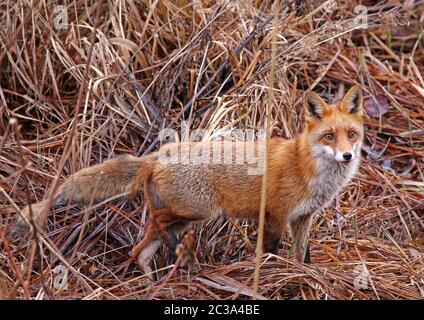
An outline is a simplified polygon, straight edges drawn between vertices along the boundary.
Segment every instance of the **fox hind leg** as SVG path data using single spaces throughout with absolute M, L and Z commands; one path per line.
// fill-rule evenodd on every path
M 171 208 L 165 206 L 158 192 L 156 184 L 152 180 L 152 175 L 150 174 L 144 178 L 144 198 L 147 205 L 149 220 L 146 233 L 142 240 L 136 246 L 133 250 L 133 258 L 137 260 L 142 268 L 147 269 L 146 265 L 149 265 L 151 259 L 162 243 L 166 243 L 174 255 L 176 254 L 176 250 L 180 242 L 177 237 L 178 234 L 182 232 L 191 221 L 199 219 L 193 218 L 189 218 L 185 215 L 174 212 Z
M 173 254 L 175 255 L 177 247 L 180 243 L 177 237 L 187 226 L 188 222 L 177 220 L 171 213 L 169 207 L 153 211 L 153 215 L 148 223 L 146 232 L 142 239 L 134 248 L 132 252 L 132 257 L 146 273 L 151 273 L 150 263 L 157 250 L 165 243 L 171 248 Z
M 163 208 L 161 209 L 153 210 L 151 214 L 152 218 L 155 222 L 158 227 L 159 233 L 175 256 L 177 246 L 182 242 L 177 238 L 177 234 L 181 233 L 189 223 L 193 221 L 197 221 L 202 219 L 199 215 L 189 216 L 183 213 L 178 213 L 174 211 L 170 208 Z
M 144 199 L 147 206 L 148 211 L 149 215 L 156 225 L 160 235 L 174 254 L 179 241 L 171 225 L 175 222 L 176 218 L 173 213 L 171 209 L 165 206 L 157 190 L 157 186 L 152 180 L 152 172 L 145 177 L 144 184 Z
M 156 239 L 154 240 L 153 240 L 148 244 L 146 246 L 140 253 L 138 256 L 137 261 L 140 267 L 144 272 L 144 273 L 148 275 L 149 280 L 154 281 L 153 270 L 151 267 L 151 261 L 153 257 L 156 252 L 161 246 L 164 242 L 160 239 Z
M 156 252 L 163 243 L 163 239 L 160 237 L 158 237 L 157 226 L 154 221 L 150 221 L 147 225 L 147 229 L 141 241 L 134 247 L 132 251 L 132 255 L 133 259 L 137 262 L 141 269 L 148 273 L 152 271 L 150 267 L 150 262 L 152 258 Z
M 178 224 L 180 222 L 179 217 L 174 214 L 170 208 L 161 208 L 163 209 L 154 210 L 152 213 L 152 217 L 157 225 L 161 236 L 165 241 L 168 246 L 175 256 L 175 251 L 177 247 L 180 242 L 177 237 L 176 232 L 174 225 Z

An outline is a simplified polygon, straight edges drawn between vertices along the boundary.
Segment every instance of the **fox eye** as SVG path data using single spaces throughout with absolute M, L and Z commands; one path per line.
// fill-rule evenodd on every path
M 324 138 L 329 141 L 332 141 L 334 139 L 334 135 L 332 133 L 329 133 L 325 134 Z
M 353 130 L 352 129 L 349 133 L 349 138 L 353 139 L 354 138 L 357 136 L 357 132 Z

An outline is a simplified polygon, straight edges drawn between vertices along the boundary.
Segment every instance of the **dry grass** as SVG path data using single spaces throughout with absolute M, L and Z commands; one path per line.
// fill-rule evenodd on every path
M 61 30 L 54 27 L 56 1 L 16 1 L 2 1 L 0 8 L 0 143 L 0 298 L 39 299 L 124 299 L 128 298 L 213 299 L 250 298 L 253 294 L 254 248 L 258 226 L 249 221 L 213 221 L 195 228 L 198 244 L 197 258 L 202 269 L 197 273 L 172 265 L 174 260 L 163 248 L 154 260 L 165 282 L 151 285 L 135 265 L 125 263 L 133 244 L 142 233 L 145 216 L 142 203 L 110 202 L 89 215 L 85 208 L 70 205 L 57 209 L 50 219 L 45 235 L 34 235 L 33 241 L 19 242 L 7 236 L 17 208 L 43 198 L 53 184 L 79 169 L 123 153 L 141 155 L 158 147 L 157 132 L 165 127 L 179 130 L 184 119 L 193 128 L 205 128 L 212 132 L 220 128 L 263 128 L 266 118 L 273 23 L 272 1 L 191 1 L 187 0 L 115 1 L 67 1 L 69 26 Z M 286 237 L 277 260 L 262 260 L 259 281 L 259 298 L 282 299 L 422 299 L 424 295 L 424 94 L 423 1 L 362 1 L 368 8 L 368 29 L 355 29 L 354 1 L 337 1 L 337 6 L 327 11 L 330 1 L 312 1 L 304 8 L 294 6 L 301 1 L 282 1 L 278 30 L 276 77 L 273 93 L 276 102 L 272 107 L 273 136 L 291 137 L 302 129 L 302 92 L 313 90 L 332 100 L 342 85 L 362 84 L 367 101 L 366 134 L 360 173 L 331 206 L 316 218 L 311 236 L 313 264 L 303 265 L 286 258 L 289 246 Z M 52 277 L 59 266 L 69 267 L 68 286 L 58 291 L 52 284 Z M 8 124 L 12 117 L 18 119 L 18 126 Z M 373 101 L 377 97 L 383 108 Z

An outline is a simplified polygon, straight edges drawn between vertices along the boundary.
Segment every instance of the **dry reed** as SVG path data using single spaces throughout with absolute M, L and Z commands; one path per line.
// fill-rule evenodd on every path
M 181 129 L 182 121 L 187 121 L 191 129 L 204 128 L 210 134 L 220 129 L 259 129 L 265 126 L 271 66 L 272 31 L 278 29 L 275 79 L 272 90 L 275 100 L 272 106 L 272 135 L 289 139 L 302 129 L 302 93 L 312 89 L 330 100 L 337 100 L 344 88 L 358 82 L 363 88 L 366 99 L 366 134 L 360 173 L 332 205 L 315 218 L 311 236 L 312 264 L 306 265 L 288 259 L 289 243 L 285 236 L 277 260 L 261 259 L 257 298 L 270 299 L 422 299 L 424 295 L 424 96 L 423 1 L 362 1 L 362 8 L 357 1 L 310 1 L 281 1 L 278 26 L 274 26 L 272 1 L 127 0 L 123 1 L 66 1 L 66 7 L 57 7 L 62 1 L 33 1 L 17 0 L 0 2 L 0 237 L 0 298 L 35 299 L 126 299 L 130 298 L 181 299 L 244 299 L 253 297 L 254 247 L 257 236 L 257 225 L 251 221 L 217 220 L 194 226 L 198 243 L 197 257 L 201 270 L 196 272 L 174 265 L 175 261 L 165 248 L 156 255 L 154 263 L 165 283 L 152 285 L 136 266 L 127 262 L 131 248 L 142 233 L 146 217 L 142 202 L 113 201 L 92 210 L 71 204 L 58 208 L 49 216 L 46 234 L 36 232 L 29 241 L 17 241 L 7 236 L 17 209 L 45 197 L 55 184 L 77 170 L 123 153 L 141 155 L 158 147 L 157 133 L 163 128 Z M 58 28 L 58 15 L 63 8 L 67 10 L 68 24 Z M 367 27 L 363 29 L 358 15 L 363 7 L 367 9 Z M 56 280 L 67 270 L 67 286 L 58 289 Z M 12 118 L 17 119 L 17 124 L 9 125 Z

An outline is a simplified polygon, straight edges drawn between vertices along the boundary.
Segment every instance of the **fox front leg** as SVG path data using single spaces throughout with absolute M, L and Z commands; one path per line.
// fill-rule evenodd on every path
M 306 245 L 306 250 L 304 259 L 304 263 L 311 263 L 310 251 L 310 247 L 309 240 Z
M 278 255 L 279 243 L 280 245 L 281 237 L 281 233 L 265 233 L 264 237 L 263 248 L 264 253 L 271 253 L 277 255 Z
M 281 240 L 282 231 L 283 229 L 284 223 L 283 221 L 279 221 L 275 214 L 271 212 L 266 212 L 265 219 L 263 249 L 265 253 L 270 253 L 278 255 L 278 251 Z
M 290 217 L 290 229 L 293 241 L 294 250 L 294 254 L 297 260 L 301 262 L 310 263 L 311 262 L 309 246 L 309 235 L 312 222 L 312 213 L 307 215 L 302 215 L 298 216 Z

